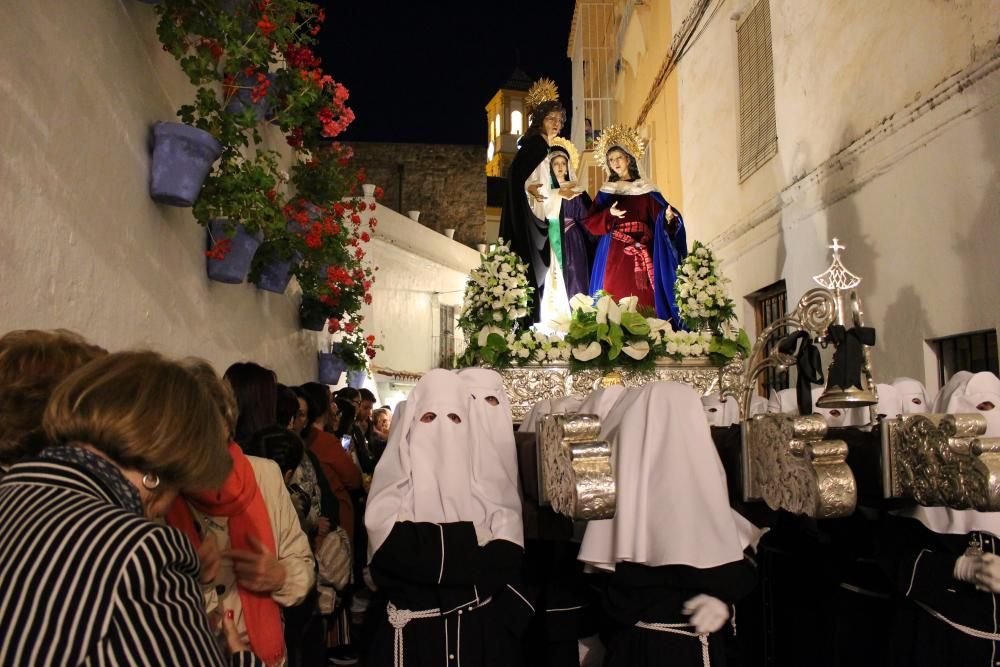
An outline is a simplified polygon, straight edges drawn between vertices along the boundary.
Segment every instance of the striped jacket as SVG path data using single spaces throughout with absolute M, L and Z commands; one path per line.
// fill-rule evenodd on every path
M 85 467 L 62 461 L 38 460 L 15 464 L 0 481 L 0 666 L 43 665 L 226 665 L 207 620 L 197 579 L 199 561 L 192 545 L 178 530 L 153 523 L 128 508 L 99 476 Z M 249 651 L 231 656 L 230 665 L 262 665 Z

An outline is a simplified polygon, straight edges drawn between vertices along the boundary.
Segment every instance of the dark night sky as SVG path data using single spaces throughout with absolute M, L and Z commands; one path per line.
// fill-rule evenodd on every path
M 570 0 L 466 0 L 326 0 L 327 16 L 317 52 L 322 58 L 324 70 L 348 88 L 356 120 L 340 138 L 344 140 L 470 144 L 486 144 L 487 126 L 485 106 L 518 64 L 533 79 L 545 76 L 555 79 L 566 107 L 571 99 L 570 64 L 566 52 L 574 1 Z

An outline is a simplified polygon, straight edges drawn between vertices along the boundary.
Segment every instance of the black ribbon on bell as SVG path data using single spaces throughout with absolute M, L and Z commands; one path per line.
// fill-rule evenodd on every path
M 778 345 L 778 350 L 782 353 L 795 356 L 797 373 L 796 395 L 800 415 L 809 415 L 813 413 L 812 400 L 812 385 L 824 383 L 820 353 L 814 344 L 809 334 L 804 331 L 797 331 L 782 339 Z
M 862 327 L 856 326 L 847 330 L 843 325 L 835 324 L 828 328 L 827 337 L 836 347 L 832 362 L 829 371 L 829 385 L 839 387 L 844 390 L 853 387 L 863 389 L 861 376 L 864 363 L 864 346 L 871 346 L 875 344 L 876 330 L 872 327 Z

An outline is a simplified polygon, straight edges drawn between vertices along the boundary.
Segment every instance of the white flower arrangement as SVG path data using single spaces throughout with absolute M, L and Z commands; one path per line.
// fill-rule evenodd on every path
M 471 272 L 466 285 L 459 325 L 466 335 L 469 345 L 459 361 L 463 365 L 473 365 L 484 362 L 495 367 L 502 367 L 511 363 L 526 363 L 519 354 L 511 354 L 519 321 L 528 315 L 528 302 L 533 289 L 528 282 L 526 265 L 511 251 L 509 246 L 500 239 L 494 249 L 481 255 L 481 264 Z
M 735 318 L 735 307 L 726 290 L 728 280 L 721 275 L 718 262 L 711 251 L 696 240 L 692 250 L 678 269 L 675 285 L 675 296 L 679 314 L 687 327 L 694 330 L 705 329 L 721 335 L 723 325 Z
M 469 344 L 459 361 L 464 366 L 486 364 L 496 368 L 530 364 L 569 363 L 573 370 L 595 367 L 605 369 L 617 366 L 629 366 L 649 370 L 657 359 L 668 358 L 678 361 L 708 357 L 717 363 L 725 363 L 739 353 L 749 354 L 749 341 L 745 332 L 731 325 L 733 306 L 725 292 L 725 283 L 710 252 L 698 242 L 678 273 L 676 291 L 688 331 L 674 329 L 670 322 L 639 313 L 637 297 L 632 296 L 617 300 L 603 292 L 594 297 L 579 293 L 570 300 L 571 316 L 568 322 L 559 323 L 554 333 L 520 328 L 519 322 L 527 315 L 527 305 L 532 289 L 528 284 L 525 265 L 502 243 L 482 257 L 482 264 L 469 275 L 460 323 Z

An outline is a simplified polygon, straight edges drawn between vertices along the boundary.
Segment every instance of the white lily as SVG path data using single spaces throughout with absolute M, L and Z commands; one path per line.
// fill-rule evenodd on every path
M 569 304 L 572 311 L 578 310 L 587 313 L 594 312 L 593 299 L 589 296 L 585 294 L 576 294 L 570 299 Z
M 478 332 L 477 342 L 479 347 L 485 347 L 488 338 L 491 333 L 496 333 L 502 336 L 504 332 L 501 328 L 494 326 L 486 325 Z
M 623 352 L 633 359 L 640 360 L 647 356 L 650 350 L 649 341 L 643 340 L 632 344 L 624 346 L 622 349 Z
M 592 341 L 589 345 L 585 346 L 581 345 L 573 348 L 572 353 L 573 357 L 582 362 L 589 361 L 598 357 L 601 353 L 601 346 L 597 341 Z
M 637 312 L 638 300 L 637 296 L 632 295 L 624 298 L 619 301 L 618 304 L 623 312 Z

